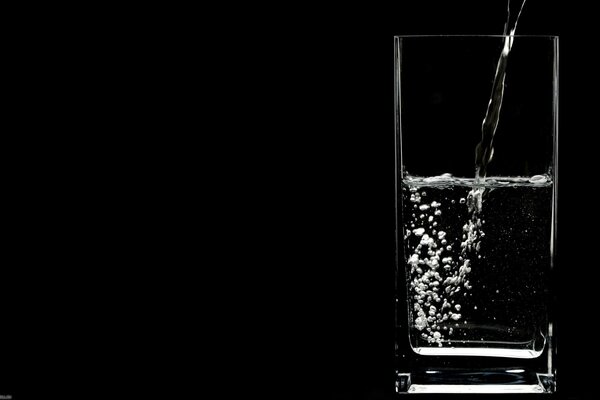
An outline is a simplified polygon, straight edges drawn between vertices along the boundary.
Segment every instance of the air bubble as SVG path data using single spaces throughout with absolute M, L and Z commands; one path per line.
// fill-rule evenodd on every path
M 413 232 L 416 236 L 423 236 L 423 235 L 425 231 L 425 229 L 423 228 L 416 228 L 418 229 L 414 229 Z
M 415 327 L 419 330 L 423 330 L 428 324 L 427 319 L 424 318 L 419 316 L 415 320 Z
M 464 204 L 466 203 L 466 199 L 464 198 L 460 198 L 459 202 L 461 203 L 459 204 Z
M 548 179 L 545 176 L 541 175 L 536 175 L 532 177 L 529 180 L 530 183 L 539 184 L 547 182 Z

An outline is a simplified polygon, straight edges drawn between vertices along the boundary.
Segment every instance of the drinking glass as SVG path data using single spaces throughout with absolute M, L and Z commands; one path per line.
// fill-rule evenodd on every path
M 398 393 L 538 393 L 555 391 L 555 293 L 553 282 L 555 272 L 558 109 L 558 36 L 503 36 L 395 36 L 395 74 L 397 263 L 396 286 L 396 388 Z M 501 68 L 499 59 L 508 42 L 512 47 Z

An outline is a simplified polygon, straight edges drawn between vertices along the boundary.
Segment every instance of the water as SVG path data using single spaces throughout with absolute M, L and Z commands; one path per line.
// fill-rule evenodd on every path
M 514 40 L 514 36 L 520 15 L 527 0 L 523 0 L 513 26 L 509 29 L 511 23 L 510 0 L 508 1 L 507 18 L 504 30 L 504 45 L 498 60 L 490 97 L 482 125 L 482 138 L 476 147 L 475 152 L 475 162 L 476 172 L 475 176 L 478 181 L 486 177 L 487 166 L 492 159 L 494 150 L 493 145 L 493 140 L 499 120 L 502 104 L 505 84 L 506 70 L 509 56 Z M 474 194 L 479 195 L 476 191 Z
M 551 254 L 553 217 L 552 208 L 553 184 L 549 175 L 540 175 L 529 178 L 505 178 L 489 177 L 482 181 L 474 179 L 458 179 L 447 174 L 437 177 L 422 178 L 406 176 L 401 184 L 404 246 L 408 284 L 410 335 L 411 346 L 417 353 L 425 355 L 472 355 L 521 358 L 534 358 L 542 354 L 548 333 L 547 307 Z M 473 199 L 474 190 L 480 194 L 480 198 Z

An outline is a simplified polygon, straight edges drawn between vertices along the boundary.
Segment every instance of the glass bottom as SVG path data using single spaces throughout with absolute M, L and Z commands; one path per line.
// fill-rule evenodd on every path
M 412 349 L 419 355 L 432 356 L 473 356 L 496 357 L 514 358 L 523 359 L 532 359 L 538 357 L 541 353 L 541 351 L 537 351 L 521 349 L 495 348 L 466 348 L 454 347 L 450 348 L 438 347 L 420 347 Z
M 552 393 L 556 390 L 554 376 L 550 374 L 538 374 L 521 369 L 501 371 L 494 370 L 486 371 L 465 371 L 449 369 L 447 370 L 429 370 L 417 373 L 397 373 L 396 390 L 400 394 L 439 393 L 475 393 L 479 394 L 500 393 L 514 394 L 523 393 Z

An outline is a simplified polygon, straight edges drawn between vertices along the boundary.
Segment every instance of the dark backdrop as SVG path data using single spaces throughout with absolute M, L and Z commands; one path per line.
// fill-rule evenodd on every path
M 58 368 L 57 357 L 42 357 L 36 349 L 64 350 L 51 336 L 53 332 L 68 342 L 83 330 L 79 327 L 63 334 L 54 308 L 47 305 L 61 294 L 45 275 L 84 292 L 104 274 L 108 287 L 122 285 L 135 306 L 114 299 L 115 311 L 124 313 L 120 319 L 107 312 L 107 324 L 94 321 L 95 340 L 82 339 L 81 357 L 103 372 L 96 374 L 74 362 L 69 370 L 104 380 L 98 386 L 108 388 L 121 371 L 125 382 L 146 365 L 135 391 L 168 381 L 170 392 L 184 382 L 201 391 L 206 370 L 224 372 L 223 397 L 236 388 L 251 398 L 272 394 L 275 398 L 386 399 L 394 397 L 394 172 L 393 35 L 406 34 L 499 34 L 504 26 L 505 1 L 414 1 L 387 4 L 348 2 L 328 7 L 306 3 L 225 5 L 225 10 L 186 11 L 146 19 L 139 8 L 127 15 L 121 10 L 106 10 L 126 26 L 122 33 L 102 18 L 95 44 L 65 23 L 64 37 L 44 44 L 45 28 L 26 40 L 7 38 L 20 52 L 9 60 L 21 73 L 5 74 L 22 95 L 49 107 L 47 116 L 11 100 L 21 111 L 19 122 L 38 121 L 23 133 L 6 132 L 27 142 L 22 155 L 7 146 L 14 158 L 4 176 L 15 176 L 17 190 L 4 190 L 15 204 L 3 207 L 16 223 L 3 249 L 15 251 L 15 261 L 3 267 L 0 394 L 19 393 L 18 388 L 46 389 L 31 373 L 54 374 L 60 387 L 72 386 L 78 381 Z M 591 398 L 598 333 L 591 327 L 596 311 L 595 201 L 584 182 L 593 185 L 595 154 L 593 139 L 597 133 L 595 6 L 590 2 L 528 0 L 519 27 L 519 34 L 560 34 L 560 116 L 559 233 L 560 290 L 559 387 L 565 398 Z M 101 248 L 75 255 L 77 271 L 90 271 L 91 279 L 72 282 L 72 273 L 62 277 L 54 266 L 76 247 L 55 234 L 54 226 L 62 226 L 88 244 L 96 240 L 64 226 L 49 193 L 71 193 L 54 184 L 64 173 L 48 174 L 47 167 L 63 161 L 50 147 L 82 158 L 99 151 L 97 166 L 108 188 L 106 194 L 85 174 L 64 184 L 78 193 L 80 181 L 94 185 L 89 197 L 101 204 L 87 208 L 80 195 L 54 199 L 68 209 L 75 203 L 85 209 L 78 224 L 96 231 L 89 214 L 104 216 L 108 202 L 117 210 L 98 241 Z M 188 244 L 194 256 L 204 255 L 205 238 L 226 240 L 216 256 L 197 263 L 177 259 Z M 146 231 L 152 238 L 138 248 L 131 242 L 134 230 L 154 225 L 159 211 L 179 225 Z M 142 284 L 139 278 L 154 274 L 140 258 L 152 258 L 159 247 L 167 253 L 158 263 L 157 286 Z M 213 345 L 206 332 L 227 332 L 226 345 L 216 351 L 220 365 L 204 359 Z M 69 140 L 63 145 L 55 131 L 73 118 L 75 138 L 90 139 L 90 146 Z M 54 100 L 59 92 L 84 109 L 64 108 Z M 226 286 L 213 292 L 213 271 L 224 272 Z M 103 366 L 90 351 L 114 347 Z M 217 122 L 198 129 L 216 106 L 224 106 L 224 113 L 212 115 Z M 213 138 L 224 140 L 223 153 L 213 161 Z M 199 234 L 209 217 L 216 216 L 218 229 Z M 139 325 L 135 316 L 144 310 L 148 320 L 131 333 L 126 324 Z M 104 255 L 115 248 L 133 251 L 130 258 Z M 99 303 L 114 295 L 100 280 Z M 57 86 L 44 91 L 48 97 L 31 96 L 48 81 Z M 31 28 L 25 23 L 10 32 L 18 39 Z M 65 157 L 65 171 L 79 170 L 80 163 Z M 88 260 L 100 254 L 107 258 L 97 270 Z M 88 18 L 65 12 L 66 18 L 87 24 Z M 75 91 L 63 93 L 63 82 L 74 82 Z M 147 193 L 135 186 L 143 178 L 149 181 Z M 67 296 L 66 304 L 80 305 L 79 296 Z M 204 203 L 210 199 L 226 208 L 222 211 Z M 68 318 L 75 325 L 88 309 Z M 207 321 L 207 309 L 218 316 L 218 322 Z M 122 167 L 112 158 L 115 152 L 126 161 Z M 61 221 L 47 223 L 39 216 L 54 216 Z M 193 203 L 189 211 L 179 208 L 186 200 Z M 169 373 L 177 375 L 178 383 L 170 386 Z M 90 51 L 89 59 L 80 58 L 81 48 Z M 174 297 L 166 288 L 170 272 Z M 40 42 L 50 55 L 29 44 Z M 204 302 L 193 297 L 199 292 L 208 296 Z M 94 97 L 95 104 L 81 100 L 83 95 Z M 46 140 L 31 139 L 30 130 Z M 67 43 L 61 54 L 55 44 Z M 126 270 L 136 268 L 128 282 Z M 147 152 L 153 142 L 161 149 Z M 206 188 L 212 178 L 218 188 Z M 193 337 L 187 342 L 180 338 L 186 333 Z M 129 201 L 128 191 L 140 197 Z M 129 351 L 137 345 L 140 356 Z
M 255 71 L 259 78 L 254 89 L 261 92 L 263 79 L 274 83 L 266 93 L 272 99 L 259 117 L 270 127 L 268 160 L 262 160 L 266 186 L 277 194 L 269 199 L 269 209 L 281 219 L 275 225 L 277 298 L 265 299 L 271 317 L 277 317 L 278 332 L 268 336 L 267 343 L 282 352 L 281 362 L 294 364 L 287 372 L 288 394 L 307 391 L 308 396 L 341 399 L 393 399 L 394 381 L 394 167 L 393 36 L 403 34 L 499 34 L 504 29 L 505 1 L 403 1 L 384 6 L 352 4 L 332 10 L 297 6 L 260 34 L 259 53 L 269 61 Z M 567 2 L 528 0 L 519 24 L 519 34 L 551 34 L 560 36 L 560 143 L 558 264 L 561 269 L 558 286 L 560 310 L 558 385 L 564 399 L 591 398 L 593 372 L 580 364 L 587 353 L 590 357 L 596 337 L 586 325 L 595 287 L 586 277 L 598 264 L 592 254 L 593 207 L 589 203 L 580 179 L 592 179 L 594 152 L 587 138 L 595 129 L 594 93 L 597 71 L 591 54 L 597 46 L 591 37 L 592 6 Z

